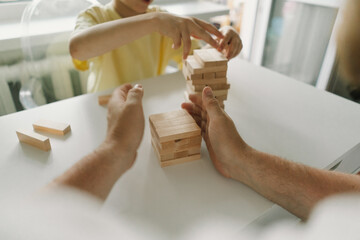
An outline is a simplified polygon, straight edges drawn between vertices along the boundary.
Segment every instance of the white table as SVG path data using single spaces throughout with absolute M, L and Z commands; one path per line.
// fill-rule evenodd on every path
M 228 77 L 231 84 L 228 101 L 225 103 L 227 112 L 233 118 L 240 133 L 246 141 L 257 149 L 320 168 L 328 168 L 336 164 L 336 159 L 360 141 L 360 109 L 359 105 L 326 92 L 320 91 L 312 87 L 236 58 L 229 63 Z M 242 184 L 222 177 L 213 168 L 206 149 L 203 143 L 201 160 L 162 169 L 151 147 L 148 120 L 146 122 L 144 139 L 139 149 L 138 158 L 133 168 L 122 177 L 115 186 L 104 207 L 138 225 L 142 234 L 150 239 L 169 239 L 180 238 L 197 231 L 203 236 L 216 232 L 236 233 L 270 209 L 273 204 Z M 0 188 L 2 197 L 10 196 L 17 191 L 27 194 L 45 185 L 99 145 L 104 138 L 106 127 L 106 108 L 97 105 L 97 94 L 88 94 L 26 111 L 0 117 Z M 143 102 L 146 120 L 150 114 L 174 110 L 179 108 L 182 101 L 185 82 L 180 72 L 142 81 L 145 91 Z M 64 137 L 51 137 L 52 151 L 43 152 L 18 142 L 15 131 L 20 128 L 31 129 L 32 122 L 40 118 L 44 118 L 71 123 L 72 132 Z

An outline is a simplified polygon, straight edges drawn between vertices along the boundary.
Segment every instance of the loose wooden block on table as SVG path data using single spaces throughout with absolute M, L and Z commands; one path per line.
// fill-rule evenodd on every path
M 44 151 L 49 151 L 51 148 L 50 142 L 49 138 L 39 134 L 35 133 L 31 131 L 23 130 L 17 130 L 16 133 L 18 137 L 19 141 L 30 145 L 40 149 Z
M 33 126 L 34 130 L 39 131 L 46 132 L 58 135 L 64 135 L 70 131 L 71 129 L 70 125 L 66 123 L 61 123 L 48 120 L 39 120 L 34 123 L 33 122 Z
M 112 96 L 111 94 L 109 95 L 98 96 L 98 104 L 100 105 L 104 105 L 108 104 L 108 103 L 110 100 Z
M 190 73 L 191 74 L 198 74 L 214 72 L 218 72 L 227 71 L 227 65 L 216 66 L 210 67 L 204 67 L 198 62 L 197 61 L 194 56 L 191 55 L 190 57 L 189 55 L 185 61 L 185 65 Z
M 194 50 L 194 56 L 197 61 L 203 66 L 201 67 L 209 67 L 225 65 L 227 64 L 228 60 L 223 54 L 219 52 L 215 49 L 213 48 L 209 48 L 211 49 L 202 49 Z

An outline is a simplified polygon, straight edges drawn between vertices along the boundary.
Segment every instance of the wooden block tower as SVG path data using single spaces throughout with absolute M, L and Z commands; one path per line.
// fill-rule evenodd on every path
M 158 157 L 161 167 L 164 167 L 200 159 L 200 153 L 202 137 L 201 136 L 201 130 L 195 121 L 187 111 L 182 109 L 180 110 L 170 112 L 151 115 L 149 118 L 153 147 Z
M 187 90 L 184 97 L 188 99 L 188 94 L 197 94 L 201 95 L 202 91 L 205 86 L 209 86 L 212 88 L 214 95 L 218 100 L 222 108 L 224 108 L 224 101 L 227 100 L 228 89 L 230 88 L 230 84 L 227 83 L 227 64 L 228 60 L 224 55 L 215 49 L 211 48 L 207 49 L 194 50 L 194 54 L 189 56 L 184 62 L 183 67 L 183 73 L 186 80 Z

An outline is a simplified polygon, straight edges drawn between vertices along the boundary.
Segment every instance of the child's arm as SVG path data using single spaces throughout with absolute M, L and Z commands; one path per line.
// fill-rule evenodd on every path
M 86 60 L 103 54 L 153 32 L 157 32 L 172 39 L 174 43 L 173 48 L 179 48 L 183 42 L 183 54 L 185 59 L 189 53 L 191 48 L 191 43 L 190 36 L 194 36 L 205 41 L 217 49 L 219 44 L 212 38 L 210 34 L 214 34 L 217 38 L 223 38 L 223 35 L 212 25 L 201 20 L 194 18 L 182 17 L 173 15 L 166 13 L 148 13 L 140 15 L 117 20 L 96 25 L 82 31 L 72 37 L 70 41 L 70 52 L 73 58 L 80 60 Z

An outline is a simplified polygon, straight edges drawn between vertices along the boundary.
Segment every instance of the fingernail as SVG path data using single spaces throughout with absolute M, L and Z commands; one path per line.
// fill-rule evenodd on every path
M 136 88 L 142 89 L 142 85 L 141 84 L 137 84 L 133 87 Z
M 213 93 L 211 88 L 210 87 L 206 87 L 204 91 L 205 91 L 206 96 L 213 97 Z

